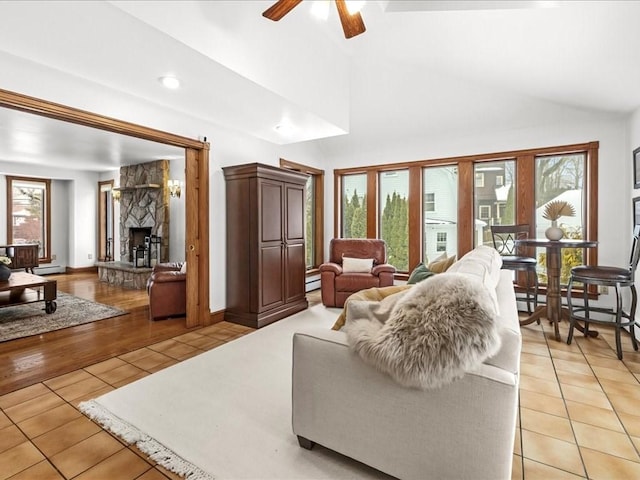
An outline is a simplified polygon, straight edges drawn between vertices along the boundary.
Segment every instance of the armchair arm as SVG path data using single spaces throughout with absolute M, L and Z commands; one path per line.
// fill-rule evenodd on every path
M 324 263 L 320 265 L 319 270 L 321 272 L 330 272 L 336 274 L 334 275 L 338 275 L 342 274 L 342 266 L 336 263 L 330 262 L 326 263 Z
M 378 276 L 382 273 L 387 272 L 392 274 L 396 272 L 396 268 L 392 265 L 388 264 L 381 264 L 374 266 L 371 272 L 374 276 Z
M 180 271 L 182 264 L 181 262 L 172 262 L 168 263 L 160 263 L 156 264 L 153 268 L 154 273 L 158 272 L 173 271 Z
M 171 270 L 161 271 L 152 274 L 150 281 L 157 283 L 182 282 L 186 281 L 186 274 L 179 271 Z

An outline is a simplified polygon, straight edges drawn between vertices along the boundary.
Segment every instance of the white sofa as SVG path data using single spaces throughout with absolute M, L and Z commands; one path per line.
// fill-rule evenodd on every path
M 364 363 L 349 347 L 344 331 L 316 329 L 297 332 L 293 339 L 293 429 L 302 447 L 311 448 L 316 443 L 401 479 L 492 479 L 510 479 L 517 417 L 521 337 L 511 272 L 499 271 L 496 291 L 499 310 L 501 345 L 499 352 L 462 378 L 440 389 L 422 390 L 405 388 L 397 384 L 387 375 Z

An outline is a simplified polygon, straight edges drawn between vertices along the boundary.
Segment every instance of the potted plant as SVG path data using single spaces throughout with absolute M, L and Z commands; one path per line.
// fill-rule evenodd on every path
M 564 216 L 571 217 L 575 216 L 575 208 L 569 202 L 562 200 L 554 200 L 547 203 L 544 208 L 542 217 L 551 221 L 551 226 L 545 230 L 545 236 L 550 240 L 560 240 L 564 235 L 563 231 L 557 224 L 558 219 Z

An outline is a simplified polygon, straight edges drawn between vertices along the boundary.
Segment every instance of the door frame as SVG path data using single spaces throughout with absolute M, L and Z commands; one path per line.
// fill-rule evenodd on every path
M 186 327 L 193 327 L 211 324 L 209 303 L 209 143 L 139 125 L 10 91 L 0 89 L 0 106 L 106 131 L 179 147 L 184 148 L 186 169 L 185 184 L 189 185 L 186 206 L 185 258 L 189 266 L 187 270 L 187 300 Z

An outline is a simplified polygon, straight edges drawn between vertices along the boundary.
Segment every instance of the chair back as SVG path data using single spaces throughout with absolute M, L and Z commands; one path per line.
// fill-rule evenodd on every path
M 634 228 L 632 243 L 631 256 L 630 258 L 629 269 L 632 275 L 631 278 L 634 278 L 636 268 L 637 268 L 640 257 L 640 225 L 636 225 Z
M 386 263 L 386 244 L 384 240 L 378 239 L 341 239 L 335 238 L 330 241 L 330 257 L 329 261 L 341 265 L 343 256 L 355 258 L 374 258 L 374 265 L 377 265 Z
M 528 224 L 517 224 L 515 225 L 497 225 L 491 226 L 493 245 L 500 255 L 507 256 L 517 255 L 517 249 L 516 240 L 524 239 L 528 239 L 530 227 Z

